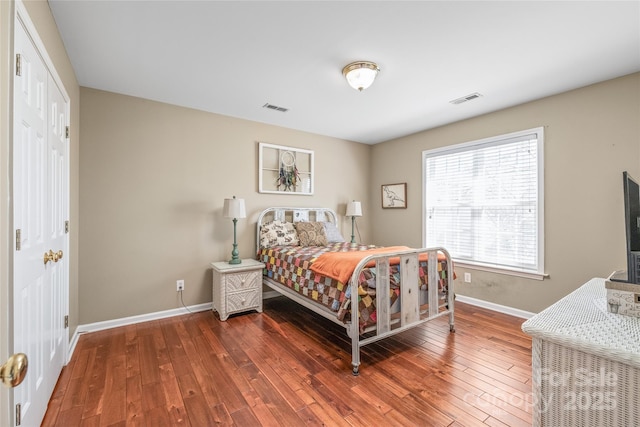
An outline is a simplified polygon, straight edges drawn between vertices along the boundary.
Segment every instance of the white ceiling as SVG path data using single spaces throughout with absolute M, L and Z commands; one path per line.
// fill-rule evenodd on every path
M 154 1 L 48 0 L 80 85 L 368 144 L 373 144 L 598 82 L 640 71 L 640 1 L 439 1 Z M 360 93 L 348 86 L 340 71 L 347 63 L 357 60 L 375 61 L 381 70 L 372 87 Z M 457 106 L 449 101 L 475 92 L 484 96 Z M 285 113 L 263 108 L 265 102 L 290 109 Z

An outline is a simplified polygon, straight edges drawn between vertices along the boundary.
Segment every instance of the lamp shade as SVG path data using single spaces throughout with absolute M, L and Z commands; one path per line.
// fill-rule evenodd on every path
M 346 212 L 346 216 L 357 217 L 363 216 L 362 215 L 362 211 L 361 202 L 357 201 L 352 201 L 347 204 Z
M 224 202 L 223 213 L 224 217 L 229 218 L 246 218 L 246 213 L 244 199 L 237 199 L 234 195 L 232 199 L 225 199 Z
M 367 61 L 358 61 L 349 64 L 343 68 L 343 74 L 350 86 L 359 91 L 366 89 L 372 85 L 379 71 L 377 64 Z

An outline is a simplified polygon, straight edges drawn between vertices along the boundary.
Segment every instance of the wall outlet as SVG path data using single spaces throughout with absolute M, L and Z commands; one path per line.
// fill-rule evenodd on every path
M 176 285 L 178 293 L 179 292 L 184 290 L 184 280 L 177 280 Z
M 464 273 L 464 282 L 469 283 L 471 283 L 471 274 L 469 273 Z

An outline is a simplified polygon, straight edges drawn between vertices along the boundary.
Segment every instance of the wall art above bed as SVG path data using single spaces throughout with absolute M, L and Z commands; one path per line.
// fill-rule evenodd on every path
M 407 197 L 406 193 L 407 183 L 398 183 L 396 184 L 386 184 L 381 186 L 381 192 L 382 208 L 388 209 L 397 208 L 403 209 L 407 208 Z
M 314 152 L 310 150 L 276 145 L 265 143 L 259 143 L 259 193 L 284 194 L 312 195 L 314 191 L 314 177 L 313 173 L 314 161 Z

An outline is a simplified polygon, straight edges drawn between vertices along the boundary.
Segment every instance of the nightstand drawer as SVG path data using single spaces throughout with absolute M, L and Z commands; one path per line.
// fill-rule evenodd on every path
M 244 271 L 246 272 L 230 273 L 226 275 L 226 288 L 227 293 L 243 290 L 253 289 L 257 289 L 261 284 L 261 271 Z
M 262 294 L 258 289 L 252 289 L 250 290 L 244 291 L 226 295 L 226 311 L 229 313 L 237 311 L 242 311 L 251 308 L 256 308 L 260 306 Z

